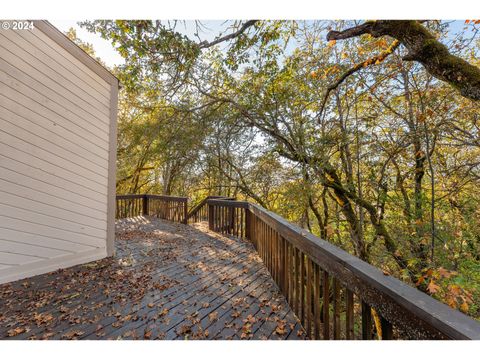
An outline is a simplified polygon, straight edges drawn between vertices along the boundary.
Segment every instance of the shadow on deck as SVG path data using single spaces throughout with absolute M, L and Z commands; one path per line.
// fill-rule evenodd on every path
M 304 339 L 304 330 L 286 302 L 252 245 L 247 241 L 210 232 L 203 223 L 189 226 L 153 218 L 138 217 L 117 221 L 116 253 L 114 257 L 37 276 L 21 281 L 0 285 L 0 338 L 19 339 Z

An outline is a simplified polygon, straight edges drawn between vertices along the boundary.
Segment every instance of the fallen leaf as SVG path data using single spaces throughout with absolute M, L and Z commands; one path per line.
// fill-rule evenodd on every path
M 27 331 L 27 329 L 25 328 L 17 327 L 17 328 L 9 330 L 7 333 L 8 337 L 11 337 L 16 336 L 23 333 Z
M 212 322 L 218 320 L 218 312 L 213 312 L 208 315 L 208 316 L 211 322 L 212 320 Z
M 437 292 L 440 288 L 441 287 L 437 285 L 432 281 L 431 280 L 427 288 L 428 291 L 433 294 Z

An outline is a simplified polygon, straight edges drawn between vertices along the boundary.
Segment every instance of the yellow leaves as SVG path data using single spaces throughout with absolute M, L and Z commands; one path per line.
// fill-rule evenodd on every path
M 379 38 L 376 43 L 377 45 L 378 46 L 383 48 L 387 47 L 388 44 L 387 43 L 386 39 L 382 37 L 383 38 Z
M 326 229 L 327 237 L 331 237 L 335 233 L 335 229 L 329 224 L 327 224 Z
M 50 314 L 35 314 L 34 317 L 34 319 L 38 326 L 51 322 L 53 320 L 53 316 Z
M 144 333 L 144 339 L 151 339 L 152 331 L 151 329 L 146 329 Z
M 416 286 L 418 286 L 422 284 L 425 280 L 424 276 L 420 276 L 417 281 L 416 284 Z
M 343 207 L 345 204 L 345 202 L 341 199 L 334 193 L 332 194 L 335 199 L 339 205 Z
M 468 306 L 467 302 L 463 302 L 460 306 L 460 310 L 465 313 L 467 313 L 469 309 L 469 304 Z
M 277 323 L 277 328 L 276 326 L 275 333 L 278 335 L 285 335 L 287 332 L 286 325 L 286 321 L 284 320 L 282 320 Z
M 457 284 L 453 284 L 449 286 L 450 293 L 453 295 L 457 296 L 461 294 L 461 290 L 460 286 L 457 285 Z
M 147 305 L 149 308 L 153 308 L 155 306 L 154 303 L 150 303 Z
M 336 40 L 330 40 L 327 45 L 330 49 L 332 47 L 336 44 Z
M 252 324 L 256 322 L 257 321 L 255 317 L 252 315 L 250 313 L 244 321 L 245 323 L 249 323 Z
M 441 287 L 437 285 L 431 280 L 427 288 L 427 289 L 431 294 L 435 294 L 440 288 Z
M 333 182 L 334 182 L 334 178 L 330 175 L 331 174 L 325 173 L 325 177 L 326 177 L 328 181 Z
M 79 336 L 83 335 L 86 332 L 82 331 L 76 330 L 72 330 L 62 335 L 62 339 L 74 339 L 78 337 Z
M 218 312 L 213 312 L 208 315 L 209 319 L 209 320 L 213 322 L 218 320 Z
M 325 69 L 324 72 L 323 76 L 324 78 L 330 75 L 334 75 L 340 72 L 340 67 L 336 65 L 334 65 Z
M 440 276 L 445 278 L 447 279 L 451 277 L 454 273 L 454 272 L 449 271 L 445 269 L 442 267 L 441 267 L 437 270 Z
M 21 334 L 25 332 L 27 332 L 27 328 L 17 327 L 17 328 L 9 330 L 7 333 L 7 336 L 10 337 L 16 336 Z
M 425 223 L 421 220 L 423 219 L 416 219 L 415 221 L 415 225 L 420 226 L 424 224 Z M 422 156 L 420 156 L 421 151 L 419 151 L 416 155 L 417 158 Z
M 342 51 L 341 58 L 342 59 L 346 59 L 348 57 L 347 53 L 343 52 Z

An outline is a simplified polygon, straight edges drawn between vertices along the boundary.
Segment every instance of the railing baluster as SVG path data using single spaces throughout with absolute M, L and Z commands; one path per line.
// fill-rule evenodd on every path
M 303 252 L 300 251 L 300 292 L 299 290 L 300 298 L 300 314 L 299 318 L 301 319 L 303 324 L 305 323 L 304 319 L 305 315 L 305 264 L 304 262 L 305 258 Z
M 314 264 L 314 321 L 315 325 L 314 338 L 319 340 L 320 336 L 321 321 L 320 306 L 321 293 L 320 284 L 321 280 L 320 276 L 320 267 L 316 264 Z
M 312 336 L 311 329 L 312 331 L 312 319 L 311 315 L 312 311 L 311 312 L 312 298 L 312 273 L 311 262 L 309 258 L 307 256 L 306 261 L 306 302 L 305 311 L 306 315 L 305 324 L 307 332 L 308 337 L 311 338 Z
M 298 318 L 300 318 L 300 289 L 300 284 L 299 286 L 300 280 L 300 274 L 299 276 L 300 270 L 300 259 L 299 251 L 295 246 L 294 251 L 295 273 L 294 281 L 295 303 L 295 314 L 296 312 Z
M 372 321 L 371 310 L 370 306 L 363 301 L 361 302 L 362 320 L 362 340 L 371 340 L 372 338 Z
M 346 339 L 349 340 L 353 340 L 354 338 L 354 296 L 353 292 L 348 289 L 346 291 Z
M 393 336 L 393 333 L 392 324 L 382 316 L 380 316 L 381 330 L 382 334 L 381 339 L 384 340 L 392 340 Z
M 337 279 L 333 277 L 333 337 L 336 341 L 336 339 L 340 339 L 340 310 L 339 305 L 340 301 L 340 286 Z
M 323 335 L 324 339 L 328 339 L 330 338 L 330 334 L 329 303 L 329 275 L 327 271 L 323 271 L 323 310 Z

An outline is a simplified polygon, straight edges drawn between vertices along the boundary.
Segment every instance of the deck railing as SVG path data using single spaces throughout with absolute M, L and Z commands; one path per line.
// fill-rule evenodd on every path
M 122 218 L 139 216 L 144 215 L 156 216 L 160 218 L 172 221 L 185 223 L 187 222 L 188 208 L 188 197 L 182 197 L 159 195 L 142 194 L 140 195 L 116 195 L 116 219 Z
M 281 217 L 257 205 L 246 202 L 218 199 L 208 199 L 208 222 L 211 230 L 248 239 L 255 247 L 289 304 L 300 320 L 310 339 L 480 339 L 480 323 L 393 277 L 384 274 L 376 268 L 333 245 L 290 223 Z
M 185 223 L 189 222 L 208 221 L 209 230 L 246 239 L 253 244 L 292 309 L 300 320 L 310 339 L 480 339 L 480 323 L 391 276 L 385 274 L 369 264 L 257 205 L 222 197 L 208 197 L 188 212 L 188 198 L 157 195 L 118 195 L 117 200 L 116 218 L 150 215 L 173 221 Z

